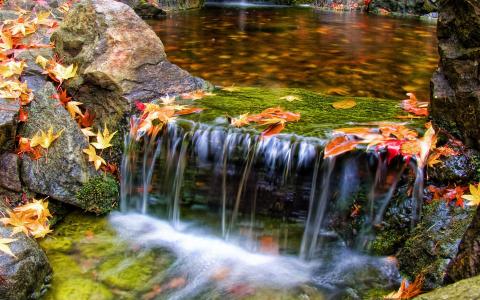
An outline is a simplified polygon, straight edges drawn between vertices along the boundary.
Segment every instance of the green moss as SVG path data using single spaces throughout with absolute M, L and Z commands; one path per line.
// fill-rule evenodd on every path
M 458 299 L 467 300 L 480 299 L 480 275 L 472 278 L 466 279 L 444 287 L 440 288 L 428 293 L 419 296 L 414 299 L 421 300 L 426 300 L 449 299 Z
M 48 294 L 45 298 L 45 300 L 64 300 L 68 299 L 83 300 L 109 300 L 114 299 L 113 294 L 103 285 L 92 280 L 80 277 L 73 277 L 66 281 L 62 281 L 57 285 L 53 287 L 52 292 Z
M 152 276 L 153 272 L 153 267 L 155 264 L 155 259 L 152 254 L 148 254 L 137 257 L 127 257 L 115 256 L 105 261 L 99 268 L 99 279 L 110 286 L 122 289 L 131 290 L 144 286 Z
M 262 88 L 238 88 L 238 91 L 230 92 L 219 90 L 215 91 L 216 96 L 211 96 L 195 101 L 195 105 L 206 108 L 202 113 L 186 116 L 187 119 L 208 123 L 219 123 L 219 117 L 229 116 L 234 117 L 246 113 L 258 113 L 267 108 L 280 106 L 286 110 L 301 113 L 301 121 L 294 123 L 288 123 L 284 131 L 307 136 L 324 137 L 331 129 L 348 126 L 359 123 L 364 123 L 378 121 L 399 121 L 396 116 L 406 114 L 400 109 L 398 101 L 374 98 L 330 96 L 301 89 L 278 88 L 274 89 Z M 334 109 L 331 103 L 347 99 L 354 99 L 358 105 L 350 109 Z M 289 102 L 281 98 L 288 95 L 298 96 L 299 100 Z M 412 125 L 419 128 L 424 119 L 417 120 Z
M 116 180 L 110 176 L 96 176 L 92 178 L 86 183 L 83 186 L 76 195 L 77 199 L 87 211 L 93 212 L 97 214 L 102 214 L 107 213 L 116 208 L 118 204 L 119 190 L 118 184 Z
M 370 244 L 370 250 L 373 254 L 381 256 L 392 255 L 396 252 L 399 246 L 404 241 L 405 237 L 402 232 L 397 232 L 394 230 L 388 230 L 382 232 L 376 236 L 375 240 Z

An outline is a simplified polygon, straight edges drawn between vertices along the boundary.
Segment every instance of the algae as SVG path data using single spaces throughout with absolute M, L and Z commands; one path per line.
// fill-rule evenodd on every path
M 400 101 L 363 97 L 349 97 L 325 95 L 301 89 L 283 88 L 258 88 L 249 87 L 245 88 L 237 88 L 233 91 L 216 90 L 214 96 L 210 96 L 195 101 L 194 105 L 205 109 L 202 113 L 186 116 L 185 118 L 199 122 L 214 124 L 227 124 L 227 116 L 234 117 L 247 113 L 259 113 L 269 107 L 281 107 L 289 111 L 300 113 L 301 117 L 300 121 L 295 123 L 288 123 L 284 132 L 313 137 L 325 137 L 331 129 L 342 127 L 382 121 L 401 121 L 395 117 L 405 114 L 399 105 Z M 358 104 L 350 109 L 334 109 L 332 103 L 346 99 L 352 99 Z M 410 123 L 414 128 L 419 128 L 425 119 L 416 119 Z M 299 100 L 289 101 L 282 98 L 289 95 L 297 96 Z

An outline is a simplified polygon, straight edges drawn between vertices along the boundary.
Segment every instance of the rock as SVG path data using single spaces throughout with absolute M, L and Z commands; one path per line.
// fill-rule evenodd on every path
M 470 208 L 449 207 L 445 201 L 435 201 L 432 203 L 424 206 L 422 220 L 415 228 L 396 257 L 398 258 L 400 271 L 412 278 L 420 274 L 425 275 L 425 281 L 423 289 L 428 290 L 438 287 L 443 284 L 445 272 L 449 263 L 457 254 L 458 246 L 474 215 L 474 211 Z
M 148 101 L 167 94 L 177 94 L 207 87 L 207 83 L 172 64 L 166 59 L 163 44 L 153 30 L 142 20 L 135 13 L 129 6 L 119 2 L 103 0 L 84 0 L 78 4 L 71 10 L 58 30 L 53 34 L 52 39 L 56 44 L 56 50 L 67 64 L 74 63 L 78 65 L 80 76 L 69 82 L 67 86 L 76 96 L 76 100 L 82 102 L 96 113 L 99 120 L 117 128 L 119 122 L 131 108 L 134 100 Z
M 5 153 L 0 156 L 0 186 L 7 189 L 17 192 L 21 192 L 22 184 L 20 179 L 19 166 L 19 159 L 17 155 L 12 153 Z
M 32 191 L 68 203 L 88 209 L 76 201 L 75 195 L 95 172 L 88 163 L 82 150 L 88 148 L 88 142 L 79 127 L 64 108 L 58 105 L 58 101 L 51 97 L 57 92 L 51 83 L 46 83 L 42 89 L 35 93 L 35 100 L 27 108 L 29 115 L 29 121 L 21 127 L 20 134 L 24 137 L 33 137 L 37 131 L 42 130 L 47 131 L 51 125 L 55 133 L 64 130 L 60 137 L 55 140 L 43 157 L 35 161 L 25 154 L 21 164 L 21 177 L 26 187 Z
M 7 99 L 0 98 L 0 107 L 5 108 L 5 109 L 0 110 L 0 151 L 4 151 L 13 147 L 12 142 L 14 140 L 16 133 L 17 117 L 20 106 L 18 101 L 11 101 Z
M 469 150 L 463 151 L 458 155 L 452 155 L 440 158 L 441 162 L 434 165 L 428 168 L 428 176 L 431 181 L 441 185 L 449 184 L 454 185 L 467 185 L 472 182 L 477 178 L 478 174 L 480 160 L 477 152 L 470 149 Z
M 477 209 L 476 215 L 473 221 L 468 228 L 460 244 L 457 255 L 453 261 L 449 264 L 447 272 L 446 281 L 449 282 L 453 282 L 473 276 L 480 274 L 480 209 Z
M 456 299 L 469 300 L 480 299 L 480 276 L 479 276 L 463 280 L 453 284 L 440 288 L 428 293 L 421 295 L 413 299 L 418 300 L 458 300 Z
M 17 233 L 13 238 L 18 239 L 9 245 L 11 250 L 16 257 L 14 258 L 0 252 L 0 296 L 2 300 L 12 300 L 37 299 L 41 294 L 45 284 L 49 281 L 51 269 L 45 254 L 34 240 L 21 233 Z M 0 224 L 0 238 L 5 238 L 11 236 L 11 230 Z M 1 198 L 0 201 L 0 214 L 6 214 L 8 208 Z
M 149 2 L 145 0 L 118 0 L 118 1 L 126 4 L 133 8 L 137 14 L 143 18 L 150 19 L 157 18 L 167 13 L 181 10 L 185 10 L 199 8 L 204 5 L 204 0 L 178 0 L 174 1 L 160 0 L 156 0 Z
M 111 300 L 115 299 L 112 293 L 105 286 L 90 279 L 84 278 L 79 276 L 77 277 L 71 277 L 70 280 L 59 283 L 55 288 L 44 300 L 63 300 L 67 299 L 84 300 Z
M 363 10 L 370 12 L 383 14 L 388 13 L 407 15 L 414 15 L 419 16 L 434 12 L 437 10 L 437 6 L 434 0 L 407 0 L 403 1 L 393 0 L 373 0 L 367 5 L 365 0 L 335 0 L 331 1 L 321 0 L 319 1 L 315 1 L 315 5 L 318 6 L 331 9 L 335 9 L 352 10 L 352 9 Z M 296 1 L 294 0 L 290 1 L 286 0 L 284 1 L 275 1 L 278 2 L 291 2 L 295 3 L 305 1 Z
M 480 119 L 476 116 L 480 115 L 480 72 L 478 72 L 480 60 L 480 16 L 480 2 L 473 0 L 461 0 L 457 1 L 441 1 L 439 12 L 437 35 L 438 34 L 440 59 L 439 66 L 431 81 L 432 91 L 430 108 L 432 117 L 435 123 L 460 137 L 468 145 L 480 149 Z

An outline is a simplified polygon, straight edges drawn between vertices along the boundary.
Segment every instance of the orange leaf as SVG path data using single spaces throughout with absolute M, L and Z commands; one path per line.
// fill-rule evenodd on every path
M 285 122 L 278 122 L 267 127 L 261 134 L 262 138 L 269 137 L 277 134 L 281 132 L 285 127 Z
M 191 107 L 190 108 L 186 108 L 176 112 L 175 115 L 185 115 L 189 114 L 198 113 L 204 110 L 203 108 Z
M 354 107 L 357 105 L 356 101 L 355 101 L 351 99 L 345 99 L 347 100 L 337 101 L 333 103 L 332 104 L 333 108 L 338 109 L 349 109 Z
M 324 150 L 324 158 L 333 157 L 350 151 L 356 148 L 356 147 L 359 143 L 360 142 L 354 140 L 350 140 L 347 136 L 338 136 L 340 137 L 336 137 L 329 142 L 326 146 Z
M 28 119 L 28 114 L 25 110 L 24 111 L 22 107 L 20 107 L 19 112 L 18 118 L 19 122 L 26 122 Z
M 91 127 L 95 118 L 95 113 L 90 113 L 89 109 L 88 111 L 87 109 L 84 114 L 80 116 L 79 121 L 80 126 L 84 128 Z

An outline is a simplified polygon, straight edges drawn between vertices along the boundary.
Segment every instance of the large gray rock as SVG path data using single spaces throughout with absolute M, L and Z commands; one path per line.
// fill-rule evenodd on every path
M 463 280 L 453 284 L 443 287 L 437 289 L 431 292 L 423 294 L 413 299 L 418 300 L 473 300 L 480 299 L 480 276 L 471 278 Z
M 82 207 L 76 200 L 76 194 L 82 186 L 96 172 L 89 164 L 82 150 L 88 148 L 88 142 L 79 127 L 66 110 L 58 104 L 58 100 L 51 98 L 57 92 L 51 83 L 46 83 L 42 89 L 34 93 L 36 99 L 28 106 L 29 120 L 20 130 L 20 136 L 32 138 L 38 130 L 47 131 L 51 125 L 55 133 L 63 129 L 65 130 L 60 137 L 54 141 L 48 150 L 48 154 L 36 161 L 32 160 L 29 156 L 24 155 L 21 165 L 21 176 L 25 185 L 29 190 L 43 195 L 47 195 L 54 199 Z
M 11 237 L 17 239 L 9 245 L 11 250 L 16 257 L 12 257 L 0 252 L 0 299 L 5 300 L 16 300 L 35 299 L 39 298 L 42 290 L 49 279 L 52 271 L 45 254 L 34 240 L 28 237 L 23 232 Z M 0 238 L 9 238 L 11 234 L 11 229 L 0 224 Z M 3 215 L 7 213 L 8 207 L 0 198 L 0 213 Z
M 18 111 L 20 107 L 18 101 L 13 101 L 6 99 L 0 98 L 0 105 L 3 109 L 0 110 L 0 150 L 4 150 L 6 149 L 11 148 L 11 141 L 13 141 L 15 137 L 16 131 L 17 119 Z
M 19 158 L 16 154 L 10 153 L 5 153 L 0 156 L 0 187 L 13 191 L 18 192 L 22 191 L 22 184 L 20 179 L 19 166 Z
M 431 81 L 432 88 L 431 105 L 431 115 L 437 124 L 449 130 L 464 140 L 469 145 L 480 149 L 480 100 L 480 74 L 479 70 L 480 58 L 480 0 L 442 0 L 440 4 L 438 27 L 439 52 L 440 56 L 439 68 L 435 73 Z
M 173 94 L 186 92 L 208 87 L 205 81 L 192 76 L 187 72 L 172 64 L 167 60 L 162 42 L 151 28 L 128 6 L 120 2 L 103 0 L 83 0 L 72 9 L 66 17 L 59 30 L 53 34 L 52 39 L 56 44 L 56 50 L 66 63 L 73 63 L 78 64 L 81 77 L 68 83 L 69 89 L 75 93 L 77 100 L 82 102 L 96 113 L 100 120 L 115 127 L 125 114 L 132 106 L 134 100 L 151 100 L 166 94 Z

